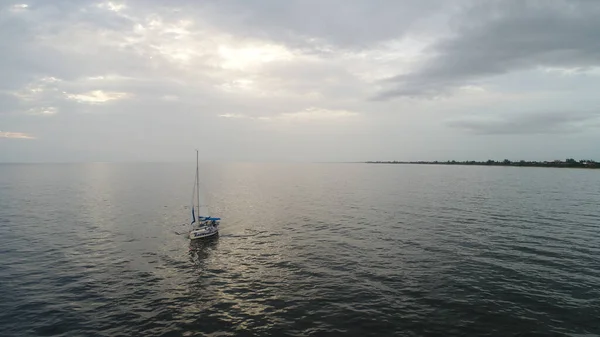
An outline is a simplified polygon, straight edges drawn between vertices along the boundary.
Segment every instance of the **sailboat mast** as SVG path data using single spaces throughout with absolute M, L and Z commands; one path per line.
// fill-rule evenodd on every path
M 198 210 L 198 222 L 200 219 L 200 209 L 199 190 L 199 175 L 198 160 L 199 153 L 198 155 L 198 150 L 196 150 L 197 154 L 197 158 L 196 175 L 196 180 L 197 184 L 196 189 L 197 194 Z

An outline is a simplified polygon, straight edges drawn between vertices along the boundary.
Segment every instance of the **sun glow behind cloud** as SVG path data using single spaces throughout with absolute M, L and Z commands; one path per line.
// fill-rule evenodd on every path
M 290 61 L 293 57 L 293 53 L 283 46 L 272 44 L 248 44 L 240 47 L 233 45 L 221 45 L 218 49 L 218 54 L 222 60 L 221 62 L 221 66 L 226 69 L 247 70 L 253 67 L 259 66 L 266 63 L 277 61 Z
M 211 83 L 212 87 L 226 94 L 242 95 L 246 97 L 273 97 L 318 100 L 325 96 L 316 88 L 312 88 L 307 84 L 294 85 L 303 79 L 296 75 L 282 72 L 288 64 L 297 69 L 304 64 L 310 67 L 321 63 L 320 59 L 289 48 L 282 44 L 254 38 L 236 36 L 200 20 L 194 20 L 184 16 L 163 15 L 154 12 L 134 11 L 126 7 L 118 6 L 113 3 L 103 3 L 97 7 L 108 11 L 106 15 L 122 17 L 125 21 L 127 30 L 118 32 L 108 29 L 96 29 L 87 23 L 80 23 L 81 29 L 75 31 L 58 23 L 53 27 L 42 32 L 38 39 L 45 46 L 57 49 L 64 53 L 92 57 L 90 52 L 96 50 L 122 53 L 126 50 L 134 53 L 147 60 L 152 76 L 168 76 L 169 80 L 192 87 L 200 83 Z M 124 97 L 97 93 L 74 93 L 70 90 L 64 90 L 67 99 L 85 103 L 99 103 Z M 111 69 L 111 76 L 87 76 L 88 80 L 118 82 L 137 77 L 124 72 Z M 74 40 L 87 42 L 75 44 L 69 42 Z M 166 70 L 171 72 L 165 75 Z

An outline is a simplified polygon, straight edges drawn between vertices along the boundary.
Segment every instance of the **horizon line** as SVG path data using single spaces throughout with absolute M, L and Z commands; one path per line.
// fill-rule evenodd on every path
M 537 163 L 547 163 L 564 162 L 569 159 L 572 159 L 578 162 L 585 161 L 589 161 L 600 162 L 599 160 L 593 159 L 577 159 L 571 158 L 546 160 L 526 160 L 520 159 L 516 160 L 504 159 L 500 160 L 489 159 L 483 160 L 458 160 L 454 159 L 442 160 L 364 160 L 342 161 L 325 161 L 321 160 L 309 161 L 266 160 L 262 161 L 228 160 L 217 160 L 213 161 L 207 160 L 204 161 L 200 160 L 201 163 L 210 164 L 233 164 L 237 163 L 258 164 L 266 163 L 277 164 L 354 164 L 377 163 L 437 163 L 441 164 L 452 163 L 486 163 L 488 162 L 501 163 L 507 160 L 512 163 L 526 162 Z M 88 161 L 83 161 L 75 160 L 73 161 L 0 161 L 0 164 L 184 164 L 195 163 L 194 160 L 171 161 L 151 160 L 137 160 L 133 161 L 121 160 L 108 161 L 110 160 Z

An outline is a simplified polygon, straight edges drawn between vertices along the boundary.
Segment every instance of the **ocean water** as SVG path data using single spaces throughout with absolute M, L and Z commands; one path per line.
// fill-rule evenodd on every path
M 193 245 L 183 234 L 188 227 L 195 164 L 0 164 L 0 336 L 596 336 L 600 334 L 600 170 L 494 167 L 343 164 L 213 164 L 200 167 L 204 190 L 214 216 L 223 217 L 219 239 Z

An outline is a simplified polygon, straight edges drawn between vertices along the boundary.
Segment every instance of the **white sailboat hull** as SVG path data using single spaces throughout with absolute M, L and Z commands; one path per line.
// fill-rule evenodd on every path
M 193 240 L 195 239 L 199 239 L 213 237 L 217 235 L 218 234 L 218 230 L 216 227 L 212 226 L 208 226 L 204 227 L 205 226 L 198 228 L 191 229 L 189 233 L 189 238 Z

